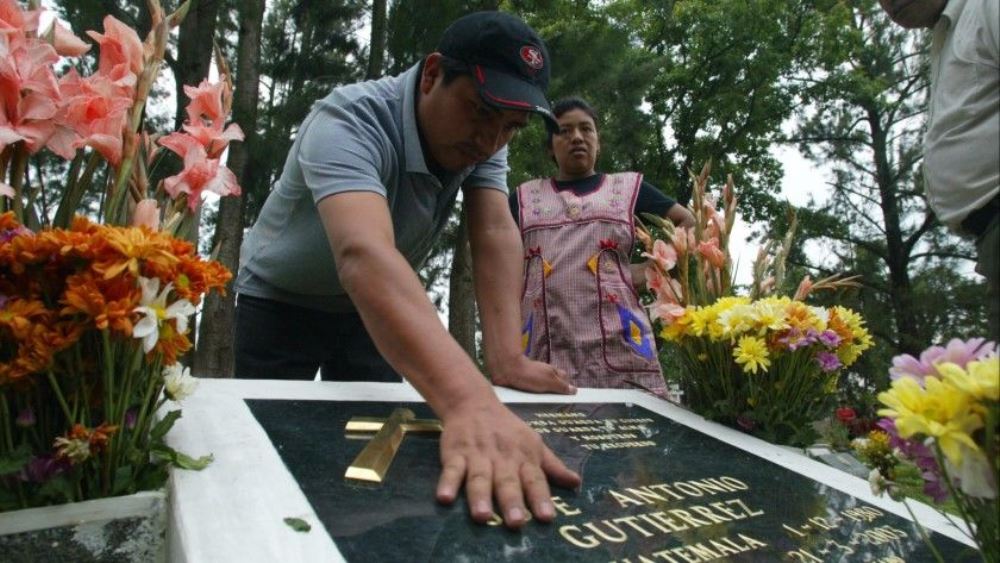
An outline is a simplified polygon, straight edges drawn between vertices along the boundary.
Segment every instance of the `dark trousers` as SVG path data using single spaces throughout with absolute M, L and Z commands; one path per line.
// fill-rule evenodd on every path
M 330 313 L 296 306 L 276 301 L 238 294 L 235 314 L 235 377 L 249 379 L 288 379 L 313 380 L 319 370 L 322 380 L 397 382 L 403 380 L 380 355 L 357 313 Z
M 994 215 L 992 220 L 978 239 L 976 244 L 978 256 L 976 271 L 986 277 L 987 287 L 987 305 L 989 328 L 990 332 L 989 339 L 995 341 L 1000 340 L 1000 215 Z

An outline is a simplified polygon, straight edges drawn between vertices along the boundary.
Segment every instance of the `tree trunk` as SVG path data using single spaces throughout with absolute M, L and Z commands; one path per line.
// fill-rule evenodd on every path
M 386 12 L 386 0 L 373 0 L 372 5 L 372 12 L 371 35 L 369 47 L 369 57 L 366 75 L 366 79 L 370 80 L 378 78 L 381 76 L 384 59 L 387 29 Z
M 872 108 L 868 108 L 868 119 L 871 132 L 880 202 L 885 227 L 887 256 L 886 261 L 888 265 L 892 304 L 898 336 L 899 348 L 901 352 L 916 355 L 924 345 L 917 321 L 913 304 L 913 290 L 909 274 L 910 256 L 903 237 L 901 222 L 901 215 L 893 183 L 892 172 L 888 158 L 887 149 L 889 142 L 879 119 L 879 110 Z
M 189 100 L 184 92 L 184 85 L 197 86 L 203 79 L 207 78 L 212 59 L 215 31 L 220 0 L 197 0 L 181 23 L 179 31 L 176 64 L 172 66 L 175 76 L 175 88 L 177 103 L 175 115 L 175 129 L 180 129 L 186 118 L 185 108 Z
M 242 182 L 248 175 L 247 163 L 250 146 L 256 142 L 256 136 L 261 28 L 266 0 L 247 0 L 241 4 L 239 16 L 240 24 L 233 111 L 233 117 L 243 130 L 246 138 L 244 142 L 230 144 L 227 165 Z M 205 299 L 199 331 L 198 346 L 195 356 L 195 373 L 203 377 L 232 377 L 234 370 L 234 355 L 233 351 L 235 294 L 231 282 L 224 297 L 213 293 Z M 242 197 L 225 197 L 220 200 L 220 208 L 213 247 L 218 249 L 217 259 L 235 274 L 238 268 L 239 252 L 243 237 L 244 201 Z
M 453 263 L 450 276 L 449 309 L 449 331 L 471 358 L 476 359 L 476 344 L 475 340 L 476 326 L 476 306 L 474 296 L 473 279 L 467 220 L 467 215 L 463 203 L 453 256 Z

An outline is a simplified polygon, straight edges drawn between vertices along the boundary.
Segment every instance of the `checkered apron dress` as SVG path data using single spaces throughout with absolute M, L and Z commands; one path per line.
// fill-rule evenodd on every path
M 567 371 L 576 387 L 644 388 L 662 395 L 665 388 L 649 320 L 639 303 L 629 268 L 629 256 L 634 243 L 633 211 L 642 178 L 641 173 L 606 174 L 597 190 L 578 197 L 571 190 L 557 191 L 553 179 L 535 179 L 518 187 L 521 234 L 525 249 L 525 277 L 521 300 L 523 352 L 530 358 L 550 363 Z

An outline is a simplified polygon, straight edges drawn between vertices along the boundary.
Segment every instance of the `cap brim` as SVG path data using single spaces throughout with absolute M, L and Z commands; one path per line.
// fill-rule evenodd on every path
M 480 65 L 474 65 L 474 76 L 482 98 L 488 103 L 499 108 L 518 111 L 528 111 L 542 116 L 548 128 L 559 127 L 541 88 L 510 74 Z

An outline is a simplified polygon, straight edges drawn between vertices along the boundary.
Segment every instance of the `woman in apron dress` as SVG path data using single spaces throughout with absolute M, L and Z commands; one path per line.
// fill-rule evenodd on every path
M 634 215 L 641 212 L 651 212 L 668 218 L 681 225 L 693 224 L 691 213 L 645 181 L 635 172 L 604 174 L 594 170 L 600 147 L 595 111 L 580 98 L 568 98 L 552 105 L 560 129 L 549 134 L 548 149 L 559 168 L 555 177 L 535 179 L 522 184 L 511 197 L 511 207 L 518 222 L 525 251 L 525 277 L 521 299 L 523 351 L 529 358 L 550 363 L 566 371 L 572 384 L 578 387 L 641 388 L 662 395 L 665 389 L 650 320 L 640 304 L 628 258 L 634 246 Z

